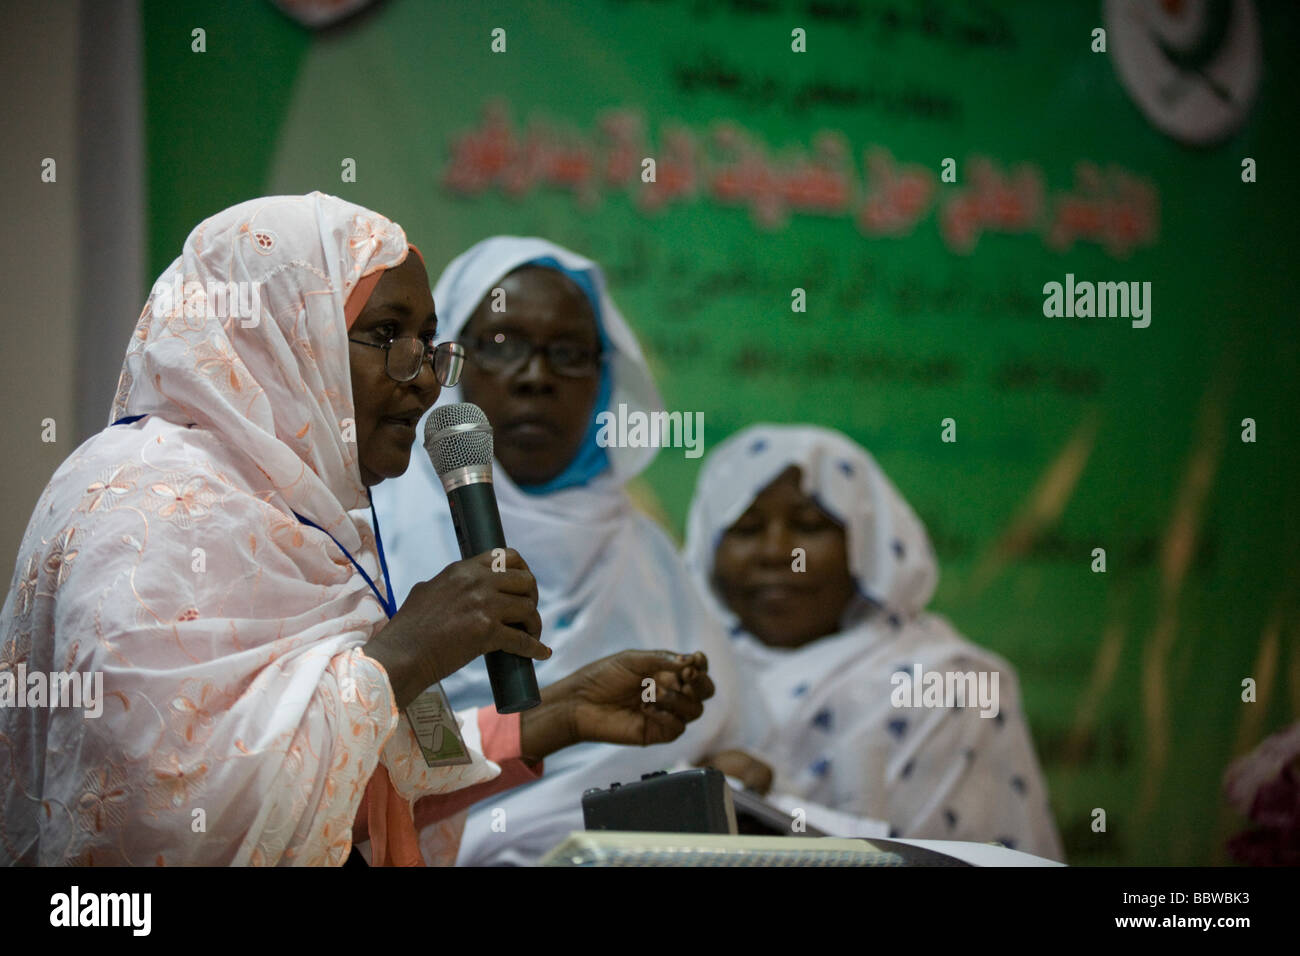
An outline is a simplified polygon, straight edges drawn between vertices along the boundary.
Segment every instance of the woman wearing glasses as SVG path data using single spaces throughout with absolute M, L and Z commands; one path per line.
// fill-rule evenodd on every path
M 400 227 L 373 212 L 321 193 L 246 201 L 199 224 L 155 287 L 129 345 L 109 426 L 77 449 L 54 474 L 30 520 L 0 620 L 0 861 L 23 864 L 340 864 L 363 841 L 375 862 L 418 865 L 417 827 L 448 820 L 477 797 L 539 774 L 541 757 L 581 739 L 643 744 L 678 736 L 712 691 L 698 661 L 634 652 L 601 662 L 544 690 L 543 706 L 515 718 L 481 712 L 462 722 L 467 762 L 430 767 L 403 711 L 423 689 L 491 649 L 544 659 L 534 577 L 513 550 L 504 573 L 493 572 L 489 556 L 439 565 L 398 604 L 387 578 L 379 529 L 348 513 L 367 504 L 371 487 L 406 470 L 416 421 L 460 373 L 461 349 L 433 343 L 437 322 L 424 266 Z M 242 285 L 257 308 L 252 316 L 225 316 L 225 293 Z M 645 676 L 688 689 L 646 705 L 639 694 Z M 455 856 L 456 826 L 444 821 L 430 859 Z
M 470 814 L 458 861 L 463 865 L 533 862 L 583 825 L 579 802 L 584 789 L 637 779 L 641 774 L 709 753 L 725 722 L 730 680 L 725 638 L 700 601 L 670 539 L 632 505 L 624 486 L 653 460 L 656 448 L 600 447 L 596 414 L 624 403 L 632 411 L 652 412 L 663 408 L 637 341 L 609 295 L 598 265 L 543 239 L 501 236 L 482 241 L 453 261 L 436 284 L 434 297 L 448 336 L 466 346 L 467 358 L 460 388 L 444 390 L 442 402 L 470 401 L 482 407 L 494 429 L 494 485 L 507 541 L 526 557 L 537 579 L 543 627 L 555 655 L 536 668 L 541 680 L 627 647 L 655 647 L 677 652 L 704 651 L 719 696 L 679 741 L 643 753 L 593 744 L 572 748 L 548 761 L 546 778 L 481 804 Z M 387 538 L 395 591 L 399 596 L 459 552 L 441 486 L 426 456 L 416 455 L 406 475 L 376 491 L 375 501 Z M 475 663 L 442 683 L 455 707 L 483 706 L 492 700 L 485 666 Z

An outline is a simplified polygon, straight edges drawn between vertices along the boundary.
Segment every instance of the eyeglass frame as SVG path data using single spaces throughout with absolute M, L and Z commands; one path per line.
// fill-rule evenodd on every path
M 391 348 L 399 340 L 412 339 L 418 342 L 423 342 L 422 336 L 396 336 L 383 344 L 379 344 L 349 337 L 349 342 L 383 350 L 385 354 L 385 373 L 392 381 L 402 384 L 413 381 L 418 378 L 427 362 L 442 387 L 454 387 L 459 381 L 461 374 L 457 374 L 455 381 L 445 382 L 437 375 L 436 354 L 446 346 L 454 356 L 459 349 L 462 371 L 464 363 L 468 356 L 466 347 L 458 342 L 441 342 L 434 346 L 426 346 L 413 374 L 407 378 L 401 379 L 392 374 L 390 367 Z
M 487 335 L 477 335 L 471 340 L 463 337 L 457 341 L 465 351 L 467 359 L 490 373 L 502 375 L 514 375 L 526 367 L 539 352 L 544 355 L 548 367 L 557 375 L 565 378 L 580 379 L 590 378 L 598 375 L 603 367 L 609 360 L 609 353 L 598 344 L 594 352 L 594 365 L 591 370 L 577 374 L 562 371 L 556 366 L 551 353 L 552 346 L 568 344 L 562 341 L 539 344 L 523 336 L 517 338 L 528 342 L 529 350 L 527 354 L 509 365 L 493 368 L 483 365 L 478 355 L 479 343 L 486 339 Z

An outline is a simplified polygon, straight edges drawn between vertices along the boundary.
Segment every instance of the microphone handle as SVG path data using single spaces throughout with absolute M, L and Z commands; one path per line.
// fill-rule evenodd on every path
M 448 500 L 458 544 L 464 559 L 498 548 L 506 548 L 506 544 L 493 487 L 489 480 L 459 486 L 448 492 Z M 484 655 L 496 708 L 499 714 L 517 713 L 540 705 L 540 695 L 532 659 L 502 651 L 492 651 Z

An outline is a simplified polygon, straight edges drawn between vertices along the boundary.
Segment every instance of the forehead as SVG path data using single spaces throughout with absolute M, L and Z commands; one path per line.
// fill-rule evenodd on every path
M 590 301 L 581 288 L 567 276 L 557 270 L 536 266 L 525 266 L 511 272 L 496 283 L 481 300 L 474 314 L 473 325 L 491 325 L 506 322 L 545 325 L 570 331 L 578 330 L 596 332 L 596 317 Z M 504 311 L 497 311 L 492 307 L 502 300 L 498 288 L 504 293 Z
M 796 465 L 790 465 L 760 491 L 760 495 L 770 492 L 785 491 L 793 491 L 802 495 L 800 484 L 802 476 L 802 469 Z
M 425 313 L 433 311 L 432 296 L 426 271 L 418 256 L 410 253 L 401 264 L 385 270 L 367 302 L 366 311 L 389 305 L 403 305 L 414 310 L 418 309 Z
M 810 503 L 815 503 L 814 499 L 804 493 L 801 488 L 802 471 L 797 465 L 791 465 L 785 469 L 755 495 L 750 507 L 759 506 L 775 507 L 780 506 L 799 506 Z
M 802 469 L 792 464 L 758 492 L 743 513 L 743 517 L 769 522 L 775 519 L 790 519 L 811 509 L 843 532 L 846 526 L 837 516 L 826 509 L 813 495 L 806 494 L 801 490 Z

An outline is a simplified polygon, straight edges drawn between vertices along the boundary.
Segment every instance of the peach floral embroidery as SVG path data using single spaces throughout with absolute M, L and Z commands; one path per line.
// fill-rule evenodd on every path
M 150 772 L 149 799 L 150 806 L 156 809 L 175 809 L 189 803 L 209 769 L 202 763 L 188 767 L 181 762 L 179 755 L 173 752 L 166 755 Z
M 16 672 L 18 665 L 28 662 L 30 654 L 30 633 L 24 632 L 0 646 L 0 671 Z
M 27 566 L 19 583 L 16 598 L 16 611 L 18 615 L 26 615 L 32 608 L 36 594 L 39 571 L 39 567 L 36 554 L 31 554 Z
M 72 548 L 73 539 L 77 535 L 78 529 L 74 527 L 67 527 L 55 539 L 44 563 L 44 568 L 48 575 L 54 579 L 52 590 L 57 590 L 66 579 L 70 571 L 70 565 L 79 554 L 79 550 Z
M 209 311 L 206 292 L 197 278 L 191 277 L 186 279 L 182 288 L 183 300 L 174 304 L 165 317 L 165 328 L 171 334 L 185 337 L 196 332 L 200 332 L 207 324 Z
M 80 826 L 88 832 L 98 834 L 103 832 L 107 826 L 120 827 L 126 820 L 126 806 L 130 793 L 125 773 L 119 766 L 111 765 L 88 769 L 82 781 L 83 792 L 76 805 Z
M 305 540 L 302 529 L 302 525 L 294 518 L 275 511 L 270 519 L 269 533 L 273 540 L 281 547 L 301 548 Z
M 306 357 L 311 363 L 316 364 L 318 360 L 314 345 L 310 338 L 306 336 L 298 336 L 293 341 L 292 346 L 295 352 Z
M 243 362 L 225 341 L 213 337 L 197 346 L 195 352 L 199 359 L 195 367 L 201 374 L 213 376 L 219 381 L 224 381 L 234 393 L 243 390 L 242 373 L 244 369 Z
M 171 701 L 171 707 L 174 717 L 169 720 L 174 730 L 187 745 L 193 745 L 206 739 L 219 715 L 227 710 L 238 696 L 222 692 L 209 683 L 200 684 L 196 681 L 187 680 L 181 693 Z
M 155 483 L 150 486 L 150 491 L 161 500 L 157 502 L 159 516 L 166 519 L 173 519 L 182 527 L 188 527 L 194 519 L 205 517 L 209 513 L 212 496 L 203 478 L 194 477 L 187 480 L 175 479 Z
M 354 217 L 349 235 L 349 248 L 354 259 L 359 260 L 373 258 L 382 246 L 381 231 L 373 221 L 358 215 Z
M 94 511 L 102 505 L 111 508 L 115 498 L 120 498 L 135 490 L 135 484 L 131 479 L 135 470 L 132 466 L 123 465 L 110 475 L 89 485 L 85 491 L 87 498 L 78 510 L 89 513 Z
M 65 861 L 68 866 L 80 868 L 89 868 L 104 865 L 108 865 L 103 848 L 94 846 L 85 846 L 77 854 L 66 856 Z
M 132 389 L 134 380 L 132 374 L 124 369 L 119 377 L 119 382 L 113 404 L 113 415 L 114 419 L 122 417 L 121 412 L 125 407 L 127 399 Z

